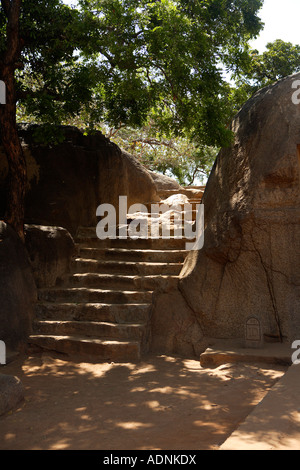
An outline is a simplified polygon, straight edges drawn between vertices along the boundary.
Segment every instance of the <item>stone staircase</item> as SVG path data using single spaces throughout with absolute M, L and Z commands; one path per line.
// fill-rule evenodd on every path
M 39 300 L 36 307 L 36 315 L 33 326 L 34 332 L 29 339 L 29 345 L 70 355 L 78 355 L 100 362 L 121 362 L 138 361 L 149 346 L 150 324 L 153 292 L 158 288 L 169 288 L 177 285 L 178 277 L 187 254 L 185 238 L 174 238 L 176 222 L 173 217 L 171 223 L 170 238 L 124 239 L 120 238 L 101 240 L 97 237 L 95 227 L 80 227 L 75 240 L 77 247 L 77 257 L 72 260 L 72 272 L 65 276 L 60 285 L 47 289 L 39 289 Z M 128 217 L 128 223 L 135 217 L 149 217 L 148 214 L 137 213 Z M 188 199 L 194 204 L 199 203 L 200 197 Z M 191 217 L 195 221 L 195 210 Z

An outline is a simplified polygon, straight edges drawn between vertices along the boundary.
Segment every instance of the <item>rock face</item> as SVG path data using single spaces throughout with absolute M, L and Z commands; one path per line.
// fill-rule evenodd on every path
M 26 351 L 28 338 L 32 331 L 32 327 L 36 309 L 37 296 L 37 288 L 49 288 L 59 285 L 66 274 L 70 272 L 72 259 L 76 252 L 74 241 L 70 234 L 64 228 L 25 225 L 25 246 L 19 239 L 13 230 L 5 222 L 0 222 L 0 291 L 1 299 L 0 322 L 0 340 L 4 342 L 8 349 Z
M 151 351 L 155 353 L 168 354 L 178 354 L 187 357 L 197 357 L 203 350 L 203 333 L 195 314 L 185 301 L 177 288 L 171 291 L 167 289 L 166 290 L 160 289 L 154 294 L 151 322 Z
M 0 339 L 5 342 L 7 348 L 13 349 L 22 349 L 32 328 L 32 321 L 34 313 L 34 307 L 37 297 L 36 288 L 28 255 L 26 249 L 13 230 L 4 222 L 0 222 L 0 296 L 1 300 L 0 323 Z
M 232 123 L 235 139 L 231 147 L 220 152 L 208 181 L 203 199 L 205 207 L 205 240 L 203 250 L 189 253 L 180 276 L 179 289 L 190 307 L 196 314 L 205 337 L 217 338 L 243 338 L 246 319 L 253 315 L 259 318 L 265 341 L 280 339 L 288 341 L 300 338 L 300 148 L 300 105 L 293 104 L 292 96 L 295 91 L 292 87 L 293 82 L 300 79 L 300 74 L 296 74 L 258 92 L 245 104 Z
M 60 282 L 66 273 L 70 272 L 71 261 L 76 252 L 74 241 L 68 231 L 60 227 L 50 227 L 31 225 L 25 225 L 25 240 L 26 248 L 28 252 L 33 272 L 34 278 L 37 288 L 53 287 Z
M 157 189 L 158 191 L 169 190 L 179 190 L 182 188 L 181 187 L 178 182 L 177 182 L 173 179 L 172 178 L 165 175 L 154 173 L 156 172 L 150 171 L 149 170 L 150 175 L 154 181 Z
M 113 204 L 118 211 L 118 201 L 119 195 L 128 196 L 128 205 L 143 201 L 147 202 L 160 200 L 154 181 L 144 166 L 139 163 L 137 159 L 121 149 L 107 139 L 99 132 L 93 135 L 86 136 L 76 128 L 67 126 L 62 128 L 65 140 L 62 144 L 51 146 L 35 145 L 33 137 L 35 126 L 21 126 L 19 134 L 23 141 L 28 171 L 28 188 L 26 200 L 26 223 L 43 225 L 64 227 L 74 236 L 79 226 L 97 226 L 96 208 L 103 203 Z M 0 159 L 0 218 L 3 214 L 5 205 L 7 167 L 5 155 L 1 154 Z
M 25 391 L 22 383 L 17 377 L 9 375 L 4 374 L 0 374 L 0 416 L 9 411 L 20 403 L 24 399 Z

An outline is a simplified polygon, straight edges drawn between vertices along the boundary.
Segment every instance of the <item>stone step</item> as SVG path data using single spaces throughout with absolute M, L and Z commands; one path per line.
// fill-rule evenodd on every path
M 140 214 L 133 214 L 129 219 L 128 223 L 110 226 L 114 233 L 114 239 L 122 238 L 126 240 L 130 239 L 130 235 L 129 229 L 132 225 L 130 224 L 134 221 L 137 221 L 141 223 L 143 221 L 147 221 L 149 228 L 153 223 L 160 226 L 164 223 L 170 230 L 173 226 L 184 228 L 185 221 L 191 223 L 196 219 L 197 210 L 192 210 L 194 211 L 178 212 L 171 216 L 171 220 L 169 224 L 169 218 L 162 215 L 157 214 L 157 216 L 152 218 L 148 215 Z M 78 229 L 75 238 L 86 237 L 93 237 L 97 236 L 97 230 L 96 225 L 92 227 L 82 227 Z M 149 231 L 148 239 L 151 240 L 151 236 Z
M 86 247 L 90 247 L 101 248 L 107 248 L 140 249 L 138 250 L 144 249 L 169 250 L 185 250 L 186 243 L 192 241 L 191 239 L 181 238 L 180 232 L 178 235 L 178 238 L 158 238 L 156 239 L 152 238 L 144 239 L 140 238 L 136 239 L 130 238 L 123 239 L 119 238 L 113 239 L 104 239 L 102 240 L 97 237 L 95 233 L 93 235 L 85 236 L 78 236 L 75 241 L 78 249 Z
M 62 336 L 48 335 L 31 335 L 29 338 L 29 344 L 34 345 L 47 350 L 51 350 L 69 355 L 78 355 L 82 357 L 86 356 L 98 362 L 124 362 L 139 361 L 141 349 L 139 341 L 119 341 L 112 339 L 100 339 L 96 337 L 89 337 L 73 335 Z
M 147 221 L 149 230 L 148 231 L 148 243 L 151 243 L 152 239 L 150 229 L 152 224 L 158 225 L 161 229 L 163 223 L 166 227 L 168 238 L 172 240 L 174 232 L 174 227 L 181 228 L 182 237 L 184 240 L 184 224 L 188 223 L 192 224 L 196 220 L 197 210 L 196 209 L 189 211 L 180 211 L 171 216 L 170 224 L 168 218 L 158 214 L 156 217 L 151 217 L 151 214 L 133 214 L 128 218 L 128 222 L 126 224 L 112 225 L 110 226 L 114 233 L 114 239 L 119 240 L 125 237 L 125 241 L 130 241 L 131 239 L 129 230 L 131 222 L 135 220 L 139 221 L 141 223 L 145 220 Z M 93 238 L 97 237 L 96 225 L 92 227 L 80 227 L 77 231 L 75 239 L 88 238 Z M 157 238 L 153 238 L 154 241 L 157 241 Z M 145 241 L 145 237 L 140 239 Z M 160 229 L 160 234 L 162 233 Z
M 189 186 L 185 186 L 182 188 L 186 190 L 189 189 L 187 190 L 194 189 L 204 191 L 206 187 L 206 185 L 187 185 Z
M 50 320 L 35 321 L 33 326 L 35 334 L 41 335 L 64 336 L 70 336 L 74 335 L 92 337 L 98 337 L 102 339 L 106 338 L 122 340 L 134 340 L 143 342 L 143 338 L 145 334 L 146 325 L 140 324 L 116 324 L 108 322 L 82 321 L 72 321 Z
M 94 302 L 99 303 L 121 303 L 125 304 L 132 303 L 152 303 L 152 291 L 133 291 L 114 290 L 94 289 L 82 287 L 68 288 L 59 287 L 61 288 L 39 289 L 38 294 L 38 298 L 40 301 L 55 302 L 72 302 L 76 303 L 79 302 L 90 303 Z
M 188 197 L 188 198 L 192 198 L 196 197 L 200 199 L 202 198 L 204 191 L 204 187 L 193 187 L 188 188 L 184 188 L 171 190 L 161 190 L 159 191 L 159 195 L 162 199 L 166 199 L 173 195 L 182 194 Z
M 164 275 L 179 275 L 182 268 L 182 263 L 170 263 L 148 262 L 115 261 L 105 261 L 90 259 L 77 258 L 72 261 L 71 266 L 72 273 L 96 273 L 119 274 L 151 275 L 159 274 Z
M 183 222 L 188 221 L 190 229 L 196 217 L 196 206 L 199 202 L 200 191 L 187 192 L 192 199 L 190 207 L 179 203 L 169 222 L 166 216 L 161 216 L 158 208 L 157 214 L 146 212 L 127 215 L 126 225 L 116 227 L 117 238 L 101 240 L 97 237 L 96 227 L 80 227 L 75 238 L 77 253 L 71 264 L 71 274 L 66 275 L 61 285 L 50 289 L 39 289 L 34 326 L 34 334 L 30 336 L 29 343 L 38 347 L 71 355 L 91 357 L 98 362 L 110 361 L 119 362 L 138 361 L 142 352 L 147 350 L 149 333 L 148 328 L 152 307 L 152 294 L 157 288 L 168 289 L 177 286 L 179 274 L 187 254 L 186 244 L 193 241 L 184 237 Z M 131 238 L 128 228 L 133 226 L 132 220 L 139 222 L 147 219 L 148 229 L 148 238 Z M 160 228 L 155 239 L 151 233 L 151 225 Z M 162 231 L 168 223 L 168 233 Z M 124 239 L 120 237 L 125 232 L 128 237 Z
M 189 198 L 189 203 L 193 206 L 203 203 L 201 202 L 202 200 L 202 196 L 200 197 L 195 197 Z
M 149 318 L 152 306 L 150 303 L 129 304 L 95 303 L 79 303 L 71 302 L 67 303 L 57 302 L 37 302 L 35 310 L 36 319 L 42 320 L 81 321 L 91 321 L 117 323 L 147 323 Z
M 153 223 L 160 224 L 164 224 L 171 227 L 173 223 L 182 224 L 189 221 L 195 221 L 198 209 L 195 204 L 192 209 L 187 207 L 186 207 L 184 211 L 184 205 L 178 204 L 174 206 L 172 210 L 168 211 L 160 212 L 149 212 L 145 213 L 141 212 L 139 213 L 129 214 L 127 218 L 127 223 L 124 225 L 118 225 L 116 231 L 121 234 L 121 227 L 125 233 L 125 227 L 128 232 L 128 228 L 133 220 L 141 221 L 146 220 L 149 228 Z
M 153 215 L 161 213 L 161 211 L 167 212 L 170 210 L 182 211 L 187 210 L 196 210 L 196 205 L 201 203 L 201 198 L 193 196 L 186 201 L 178 201 L 180 200 L 175 201 L 175 200 L 171 203 L 167 203 L 164 199 L 160 202 L 148 202 L 144 204 L 145 208 L 149 214 L 149 215 L 153 214 Z M 127 216 L 130 218 L 132 214 L 128 212 Z M 137 212 L 145 213 L 143 210 Z
M 125 249 L 107 248 L 109 249 L 99 248 L 79 247 L 79 257 L 87 259 L 109 260 L 130 261 L 159 262 L 174 263 L 183 262 L 188 252 L 185 250 L 146 250 L 130 249 L 132 250 Z
M 178 286 L 178 276 L 149 275 L 147 276 L 137 276 L 109 274 L 89 273 L 77 273 L 69 276 L 65 279 L 64 286 L 77 287 L 106 288 L 112 290 L 148 290 L 152 291 L 160 287 L 166 289 Z

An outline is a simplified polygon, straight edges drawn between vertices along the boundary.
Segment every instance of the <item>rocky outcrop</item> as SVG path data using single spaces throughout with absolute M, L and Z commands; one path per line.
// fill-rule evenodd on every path
M 50 227 L 31 225 L 25 225 L 25 244 L 30 260 L 34 278 L 37 288 L 42 288 L 53 287 L 60 283 L 65 275 L 71 270 L 71 262 L 73 257 L 76 253 L 75 243 L 68 231 L 60 227 Z
M 203 250 L 189 253 L 180 276 L 179 288 L 187 303 L 197 316 L 205 336 L 217 338 L 243 338 L 245 323 L 248 317 L 253 315 L 259 318 L 265 340 L 278 340 L 289 341 L 300 337 L 300 152 L 300 106 L 292 103 L 292 96 L 295 91 L 292 87 L 293 82 L 300 79 L 300 74 L 296 74 L 256 93 L 245 105 L 234 119 L 232 126 L 235 136 L 231 147 L 220 152 L 208 181 L 203 198 L 206 225 Z
M 13 230 L 5 222 L 0 222 L 0 291 L 2 307 L 0 313 L 0 338 L 9 350 L 26 350 L 28 337 L 31 334 L 37 299 L 37 288 L 46 288 L 52 287 L 60 283 L 65 275 L 70 271 L 72 259 L 76 252 L 75 245 L 72 237 L 64 228 L 25 225 L 25 246 L 19 239 Z
M 182 188 L 181 187 L 178 182 L 177 182 L 172 178 L 168 176 L 160 174 L 154 172 L 149 170 L 150 175 L 153 180 L 154 180 L 157 191 L 170 190 L 179 190 Z
M 1 300 L 0 323 L 0 339 L 5 342 L 7 348 L 14 350 L 23 349 L 25 345 L 32 328 L 32 321 L 34 314 L 34 306 L 37 299 L 36 287 L 29 258 L 26 249 L 13 230 L 6 224 L 0 221 L 0 296 Z
M 177 287 L 171 291 L 167 289 L 160 289 L 154 294 L 151 321 L 151 351 L 155 353 L 166 354 L 178 354 L 187 357 L 198 357 L 203 350 L 203 333 L 200 325 L 193 311 L 187 304 Z
M 20 126 L 19 136 L 22 140 L 28 169 L 28 183 L 25 215 L 27 224 L 33 224 L 64 227 L 74 236 L 79 226 L 97 226 L 96 208 L 102 203 L 113 204 L 117 211 L 119 206 L 119 195 L 127 196 L 129 205 L 143 201 L 160 201 L 155 183 L 146 169 L 136 158 L 121 149 L 115 144 L 98 132 L 92 135 L 85 135 L 75 127 L 64 126 L 59 129 L 63 131 L 64 140 L 61 144 L 46 146 L 36 144 L 33 137 L 36 126 Z M 7 164 L 3 151 L 0 160 L 0 217 L 5 211 Z
M 0 374 L 0 416 L 8 412 L 19 404 L 24 398 L 25 394 L 25 390 L 23 385 L 19 378 L 9 375 L 4 374 Z

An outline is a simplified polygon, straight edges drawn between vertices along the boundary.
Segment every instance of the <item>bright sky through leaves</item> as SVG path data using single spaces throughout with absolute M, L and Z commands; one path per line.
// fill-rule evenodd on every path
M 286 42 L 290 42 L 295 45 L 300 43 L 299 30 L 300 6 L 300 0 L 264 0 L 264 5 L 259 15 L 264 23 L 265 27 L 260 34 L 259 38 L 251 43 L 252 47 L 258 49 L 261 54 L 265 50 L 266 43 L 275 41 L 277 39 L 281 39 Z
M 300 44 L 299 31 L 300 5 L 300 0 L 264 0 L 264 5 L 259 15 L 265 24 L 264 30 L 260 34 L 259 38 L 251 43 L 252 47 L 257 49 L 261 52 L 263 52 L 267 43 L 272 42 L 278 39 L 295 44 Z M 76 4 L 76 0 L 64 0 L 64 3 L 69 4 Z

